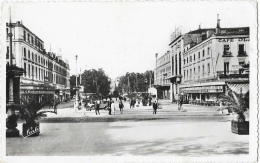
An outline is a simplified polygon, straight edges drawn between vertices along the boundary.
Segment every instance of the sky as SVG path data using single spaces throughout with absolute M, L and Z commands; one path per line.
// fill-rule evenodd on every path
M 64 3 L 60 2 L 38 3 L 13 3 L 11 9 L 13 22 L 20 21 L 35 34 L 44 41 L 44 46 L 47 51 L 51 51 L 62 55 L 63 58 L 69 61 L 71 75 L 76 73 L 76 55 L 78 55 L 77 64 L 78 73 L 87 69 L 92 69 L 103 68 L 108 76 L 113 79 L 125 74 L 127 72 L 137 72 L 141 73 L 155 68 L 155 54 L 163 55 L 169 50 L 170 36 L 178 26 L 183 33 L 198 29 L 199 25 L 203 28 L 215 28 L 217 21 L 217 14 L 219 14 L 220 22 L 220 27 L 243 27 L 255 25 L 255 14 L 254 3 L 245 1 L 203 1 L 141 2 L 112 2 L 70 2 Z M 5 14 L 6 22 L 9 18 L 7 8 Z

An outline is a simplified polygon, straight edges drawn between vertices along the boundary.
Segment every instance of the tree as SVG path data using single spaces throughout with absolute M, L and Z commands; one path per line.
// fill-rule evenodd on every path
M 110 82 L 111 82 L 109 78 L 105 73 L 104 70 L 100 68 L 101 69 L 95 70 L 96 69 L 86 70 L 81 74 L 82 82 L 81 84 L 84 86 L 84 92 L 89 93 L 99 93 L 104 96 L 107 96 L 110 92 Z

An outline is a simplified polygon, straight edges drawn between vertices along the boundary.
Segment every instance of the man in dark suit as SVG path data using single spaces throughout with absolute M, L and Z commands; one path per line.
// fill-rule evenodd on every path
M 157 114 L 156 113 L 158 107 L 158 104 L 156 100 L 153 104 L 153 114 Z

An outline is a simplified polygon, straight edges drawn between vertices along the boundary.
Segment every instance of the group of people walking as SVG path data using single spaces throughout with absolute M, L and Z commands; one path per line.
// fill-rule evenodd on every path
M 110 99 L 107 107 L 109 112 L 108 114 L 111 115 L 115 115 L 116 111 L 116 107 L 117 109 L 115 102 L 111 99 Z M 96 115 L 100 115 L 100 111 L 99 113 L 100 107 L 100 103 L 101 103 L 98 99 L 96 102 L 95 100 L 94 106 Z M 152 105 L 153 109 L 153 114 L 157 114 L 157 109 L 161 107 L 160 106 L 158 103 L 158 100 L 155 100 Z M 118 107 L 119 109 L 121 114 L 123 114 L 123 110 L 124 106 L 122 99 L 119 99 L 118 103 Z M 181 95 L 178 100 L 178 110 L 184 109 L 182 107 L 183 102 L 183 98 Z M 130 102 L 130 109 L 133 109 L 135 105 L 136 101 L 133 99 L 131 99 Z
M 109 113 L 107 114 L 111 115 L 115 115 L 116 109 L 116 105 L 115 103 L 111 98 L 108 103 L 108 106 L 107 106 Z M 94 102 L 94 106 L 96 115 L 100 115 L 100 111 L 99 113 L 100 107 L 100 103 L 102 103 L 98 100 Z M 124 105 L 121 99 L 119 101 L 119 106 L 118 106 L 120 110 L 120 113 L 123 114 L 123 111 Z
M 116 106 L 113 100 L 111 100 L 110 105 L 108 108 L 109 110 L 109 115 L 115 115 L 116 107 Z M 123 114 L 123 110 L 124 106 L 122 101 L 120 98 L 119 103 L 119 105 L 120 113 Z

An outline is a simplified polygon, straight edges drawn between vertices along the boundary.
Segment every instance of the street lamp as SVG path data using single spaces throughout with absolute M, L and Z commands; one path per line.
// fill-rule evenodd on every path
M 75 110 L 76 108 L 75 112 L 79 107 L 79 103 L 78 94 L 78 90 L 77 77 L 78 76 L 77 73 L 77 59 L 78 55 L 74 56 L 76 57 L 76 97 Z

